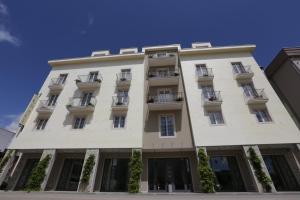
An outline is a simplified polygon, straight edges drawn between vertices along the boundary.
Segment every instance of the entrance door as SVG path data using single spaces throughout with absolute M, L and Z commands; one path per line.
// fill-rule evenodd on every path
M 25 166 L 22 171 L 20 178 L 18 180 L 17 184 L 15 188 L 15 190 L 22 190 L 24 189 L 26 185 L 30 175 L 31 175 L 32 171 L 37 165 L 39 161 L 39 159 L 28 159 L 26 162 Z
M 128 191 L 128 169 L 129 159 L 125 158 L 126 159 L 106 159 L 104 165 L 103 175 L 101 187 L 101 191 L 104 192 L 124 192 Z
M 235 156 L 212 156 L 210 159 L 210 163 L 214 172 L 216 179 L 216 191 L 225 192 L 244 192 L 245 190 L 244 183 L 241 176 L 237 161 Z
M 268 170 L 275 187 L 277 191 L 299 191 L 300 189 L 299 185 L 296 180 L 294 175 L 287 162 L 287 161 L 283 155 L 264 155 L 263 158 Z
M 186 158 L 161 158 L 157 159 L 149 159 L 148 162 L 149 191 L 156 192 L 171 192 L 178 191 L 176 192 L 183 191 L 192 191 L 192 186 L 190 169 L 189 160 Z
M 79 183 L 82 167 L 83 163 L 83 159 L 65 159 L 62 171 L 61 172 L 59 181 L 56 190 L 61 191 L 77 191 L 77 188 Z

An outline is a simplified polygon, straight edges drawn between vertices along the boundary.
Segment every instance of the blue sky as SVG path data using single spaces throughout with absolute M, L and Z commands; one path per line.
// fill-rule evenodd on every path
M 181 1 L 171 0 L 102 0 L 50 0 L 46 1 L 36 0 L 0 0 L 0 87 L 1 93 L 0 116 L 0 127 L 13 129 L 19 116 L 23 112 L 34 93 L 38 92 L 50 69 L 47 64 L 48 60 L 52 59 L 72 57 L 89 56 L 93 50 L 109 49 L 116 54 L 120 48 L 165 44 L 181 43 L 183 47 L 189 47 L 192 41 L 208 41 L 217 46 L 237 44 L 247 44 L 252 43 L 257 45 L 255 57 L 261 66 L 266 66 L 282 47 L 293 46 L 300 46 L 300 36 L 299 15 L 300 1 L 296 0 L 275 1 L 267 0 L 228 0 L 224 1 L 218 0 L 185 0 Z

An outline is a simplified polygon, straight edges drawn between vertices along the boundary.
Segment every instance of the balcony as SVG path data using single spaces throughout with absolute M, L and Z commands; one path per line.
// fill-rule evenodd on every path
M 196 75 L 198 82 L 203 83 L 211 83 L 213 80 L 214 76 L 211 68 L 207 68 L 204 70 L 198 70 L 196 71 Z
M 177 58 L 176 53 L 160 52 L 161 53 L 149 54 L 148 57 L 148 63 L 149 67 L 154 66 L 165 66 L 176 65 L 177 61 Z
M 36 111 L 41 114 L 51 114 L 53 111 L 55 107 L 55 105 L 47 100 L 41 100 L 39 103 L 39 104 Z
M 163 72 L 153 71 L 149 71 L 148 74 L 148 80 L 149 86 L 157 86 L 178 85 L 179 81 L 179 73 L 175 71 L 167 71 Z
M 167 94 L 153 95 L 149 95 L 148 98 L 147 102 L 149 110 L 153 111 L 168 110 L 179 110 L 182 108 L 183 102 L 183 94 L 181 93 L 175 93 L 171 94 Z
M 69 102 L 66 107 L 70 113 L 86 113 L 93 112 L 95 108 L 97 102 L 95 97 L 92 97 L 88 99 L 80 98 L 71 98 Z
M 212 92 L 206 93 L 202 92 L 202 105 L 206 107 L 208 107 L 221 106 L 222 102 L 222 97 L 221 99 L 220 91 L 214 91 Z
M 124 111 L 128 110 L 129 101 L 129 97 L 127 96 L 113 96 L 112 99 L 112 110 L 117 111 Z
M 244 66 L 241 68 L 233 68 L 233 72 L 234 78 L 235 79 L 239 81 L 251 79 L 254 75 L 254 74 L 251 69 L 250 66 Z
M 120 72 L 122 73 L 118 73 L 117 76 L 117 86 L 120 87 L 129 87 L 131 83 L 132 78 L 132 74 L 129 72 Z
M 98 89 L 100 87 L 102 80 L 102 78 L 99 73 L 98 77 L 94 77 L 89 75 L 81 75 L 77 77 L 79 78 L 75 80 L 76 82 L 77 87 L 81 90 L 89 90 Z
M 250 105 L 259 104 L 263 104 L 267 102 L 268 100 L 268 98 L 265 93 L 263 89 L 254 89 L 251 91 L 244 91 L 244 97 L 246 104 Z
M 59 91 L 63 89 L 65 81 L 61 78 L 53 78 L 53 80 L 52 78 L 48 87 L 50 90 L 55 91 Z

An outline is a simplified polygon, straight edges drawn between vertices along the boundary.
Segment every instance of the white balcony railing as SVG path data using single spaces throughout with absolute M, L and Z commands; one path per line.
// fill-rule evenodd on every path
M 213 91 L 211 92 L 202 92 L 202 104 L 205 106 L 218 106 L 222 104 L 222 100 L 221 96 L 220 91 Z
M 55 90 L 62 90 L 64 86 L 65 82 L 66 81 L 62 78 L 52 78 L 50 81 L 50 83 L 48 87 L 50 88 L 48 89 Z
M 115 109 L 128 109 L 129 101 L 129 96 L 113 96 L 112 99 L 112 108 Z
M 235 79 L 239 80 L 248 79 L 252 78 L 254 75 L 254 73 L 252 71 L 250 66 L 245 66 L 238 68 L 234 68 L 232 69 L 233 73 Z
M 96 105 L 97 101 L 95 97 L 87 98 L 77 97 L 73 97 L 75 98 L 70 98 L 69 103 L 67 105 L 67 109 L 71 112 L 81 112 L 90 111 L 94 111 L 94 109 Z
M 42 113 L 52 113 L 55 107 L 55 103 L 48 100 L 41 100 L 41 102 L 40 100 L 37 108 L 37 112 Z
M 121 72 L 117 74 L 117 85 L 120 86 L 129 86 L 131 82 L 132 78 L 132 76 L 131 72 Z
M 268 100 L 268 98 L 263 89 L 252 89 L 254 90 L 244 91 L 244 97 L 246 104 L 253 104 L 266 103 Z
M 100 87 L 102 80 L 102 78 L 100 74 L 96 75 L 98 76 L 84 75 L 77 76 L 79 77 L 76 80 L 76 85 L 77 85 L 79 89 L 95 89 Z

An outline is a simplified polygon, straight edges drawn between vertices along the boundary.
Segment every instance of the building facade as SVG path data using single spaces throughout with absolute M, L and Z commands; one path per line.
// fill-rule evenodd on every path
M 48 155 L 51 155 L 41 187 L 42 190 L 120 192 L 128 190 L 128 165 L 133 151 L 141 151 L 143 167 L 140 182 L 140 192 L 201 192 L 200 180 L 197 170 L 197 150 L 202 147 L 209 157 L 209 164 L 215 175 L 216 192 L 260 192 L 264 191 L 249 160 L 249 148 L 253 149 L 262 162 L 262 170 L 272 179 L 271 191 L 300 191 L 300 136 L 299 131 L 252 55 L 256 45 L 212 47 L 210 43 L 193 43 L 191 48 L 181 48 L 180 44 L 148 47 L 144 47 L 140 53 L 137 48 L 121 49 L 120 54 L 112 55 L 107 51 L 96 51 L 89 57 L 67 59 L 48 61 L 52 68 L 39 93 L 33 97 L 20 122 L 24 126 L 10 146 L 12 153 L 0 176 L 0 184 L 5 182 L 8 190 L 23 190 L 34 167 Z M 90 156 L 94 155 L 95 161 L 87 187 L 82 188 L 83 167 Z
M 295 47 L 291 48 L 284 48 L 277 54 L 273 60 L 266 69 L 265 73 L 268 79 L 276 92 L 291 115 L 300 130 L 300 106 L 299 104 L 300 100 L 300 96 L 299 92 L 294 92 L 294 87 L 300 85 L 300 47 Z
M 0 128 L 0 160 L 4 155 L 4 154 L 6 151 L 11 142 L 15 135 L 15 133 L 2 128 Z

